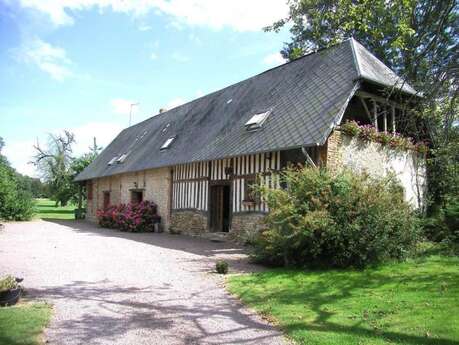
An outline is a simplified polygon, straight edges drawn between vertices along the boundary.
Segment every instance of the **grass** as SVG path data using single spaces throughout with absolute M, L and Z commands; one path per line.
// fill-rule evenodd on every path
M 439 255 L 432 255 L 401 263 L 394 263 L 361 271 L 347 270 L 310 271 L 287 269 L 273 269 L 260 273 L 228 277 L 228 288 L 244 302 L 272 321 L 276 323 L 295 341 L 300 344 L 323 345 L 367 344 L 375 345 L 396 344 L 455 345 L 459 344 L 459 258 Z
M 33 345 L 42 344 L 41 334 L 48 323 L 50 319 L 52 309 L 50 305 L 45 303 L 23 303 L 9 307 L 0 307 L 0 345 Z
M 52 219 L 67 220 L 71 220 L 75 219 L 74 216 L 74 210 L 77 206 L 70 204 L 64 207 L 56 207 L 55 202 L 49 199 L 35 199 L 36 205 L 36 213 L 38 218 L 43 219 Z

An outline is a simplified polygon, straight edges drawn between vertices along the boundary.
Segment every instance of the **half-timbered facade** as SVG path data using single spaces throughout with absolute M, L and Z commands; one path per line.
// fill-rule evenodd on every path
M 345 167 L 367 171 L 375 175 L 396 174 L 405 188 L 407 200 L 417 207 L 422 201 L 424 177 L 422 169 L 422 160 L 415 152 L 391 152 L 376 145 L 363 145 L 340 134 L 339 124 L 349 119 L 372 125 L 380 131 L 393 132 L 404 126 L 410 102 L 416 99 L 416 91 L 403 81 L 359 44 L 352 39 L 341 44 L 283 65 L 173 109 L 161 113 L 124 130 L 76 180 L 86 186 L 88 199 L 87 214 L 89 219 L 95 220 L 96 210 L 114 204 L 140 201 L 146 199 L 157 203 L 163 226 L 167 230 L 193 234 L 212 232 L 227 232 L 239 234 L 255 231 L 263 227 L 263 217 L 270 211 L 265 202 L 251 188 L 256 182 L 281 189 L 276 173 L 289 164 L 310 164 L 323 166 L 335 170 Z

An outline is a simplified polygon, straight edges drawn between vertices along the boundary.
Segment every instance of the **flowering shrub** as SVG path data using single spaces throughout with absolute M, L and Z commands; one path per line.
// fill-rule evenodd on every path
M 368 142 L 373 142 L 377 141 L 378 136 L 378 132 L 375 127 L 374 127 L 370 125 L 364 125 L 360 127 L 360 132 L 359 130 L 358 137 L 362 140 Z
M 295 265 L 299 266 L 362 267 L 396 259 L 403 259 L 412 253 L 419 238 L 418 221 L 414 212 L 404 200 L 403 189 L 392 176 L 380 179 L 349 171 L 343 171 L 335 175 L 324 169 L 306 167 L 302 169 L 286 169 L 280 173 L 281 183 L 288 185 L 288 189 L 276 189 L 264 185 L 258 186 L 259 192 L 270 208 L 270 212 L 265 219 L 267 228 L 258 235 L 254 243 L 254 255 L 257 260 L 270 264 L 285 266 Z
M 115 228 L 122 231 L 135 232 L 154 231 L 154 224 L 160 222 L 160 217 L 157 213 L 157 206 L 155 203 L 148 201 L 143 201 L 139 203 L 134 203 L 115 205 L 102 210 L 101 209 L 97 210 L 97 216 L 100 227 Z
M 405 137 L 398 133 L 378 132 L 374 126 L 368 125 L 360 125 L 355 121 L 347 121 L 339 127 L 342 132 L 352 137 L 357 137 L 366 142 L 377 142 L 384 146 L 388 146 L 393 149 L 412 150 L 425 154 L 428 150 L 428 146 L 423 142 L 421 142 L 414 144 L 411 138 Z
M 360 131 L 360 128 L 359 123 L 353 120 L 349 120 L 340 126 L 342 132 L 349 135 L 349 136 L 353 137 L 358 135 Z

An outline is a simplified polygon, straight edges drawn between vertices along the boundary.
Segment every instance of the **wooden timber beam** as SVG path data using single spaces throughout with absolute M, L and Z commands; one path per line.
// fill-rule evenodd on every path
M 387 99 L 383 97 L 376 95 L 363 91 L 357 91 L 356 94 L 356 96 L 360 97 L 363 99 L 371 99 L 384 104 L 393 106 L 396 108 L 401 109 L 405 109 L 406 107 L 399 104 L 393 101 Z
M 371 114 L 365 101 L 361 96 L 357 95 L 357 97 L 360 101 L 364 109 L 367 116 L 370 121 L 372 120 Z

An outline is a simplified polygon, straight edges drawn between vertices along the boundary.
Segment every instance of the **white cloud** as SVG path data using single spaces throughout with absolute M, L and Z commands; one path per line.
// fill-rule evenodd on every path
M 16 141 L 7 141 L 5 146 L 2 150 L 2 154 L 4 154 L 7 158 L 11 164 L 19 173 L 30 176 L 34 177 L 38 177 L 38 174 L 33 164 L 29 164 L 33 157 L 33 150 L 34 140 L 24 140 L 22 141 L 18 140 Z
M 172 109 L 173 108 L 177 107 L 185 103 L 187 101 L 180 97 L 177 97 L 166 104 L 165 108 L 168 110 Z
M 264 57 L 263 62 L 265 65 L 272 66 L 277 66 L 282 64 L 286 62 L 286 61 L 282 56 L 281 54 L 277 52 L 278 53 L 273 53 L 268 55 Z
M 254 31 L 271 24 L 275 21 L 286 16 L 288 12 L 288 7 L 285 0 L 234 0 L 230 1 L 224 0 L 127 0 L 123 1 L 114 0 L 21 0 L 21 6 L 33 8 L 47 14 L 55 25 L 70 25 L 75 23 L 70 11 L 81 11 L 96 7 L 102 10 L 108 8 L 114 11 L 140 16 L 146 14 L 151 11 L 168 15 L 172 17 L 172 25 L 179 27 L 184 24 L 207 27 L 214 29 L 220 29 L 224 27 L 230 27 L 237 31 Z
M 96 137 L 97 145 L 104 148 L 108 146 L 113 139 L 120 133 L 123 128 L 121 125 L 115 122 L 90 122 L 74 128 L 67 128 L 70 132 L 74 133 L 76 142 L 73 147 L 73 155 L 78 156 L 89 151 L 89 147 L 93 145 L 93 138 Z M 2 150 L 2 154 L 6 156 L 15 169 L 22 174 L 34 177 L 40 176 L 34 165 L 29 163 L 33 157 L 34 151 L 33 147 L 36 142 L 33 140 L 19 140 L 15 141 L 8 141 Z M 47 140 L 47 133 L 42 133 L 41 138 L 39 138 L 39 142 L 44 145 Z M 51 132 L 57 134 L 62 133 L 63 129 L 56 129 Z
M 184 29 L 184 25 L 179 22 L 175 20 L 172 20 L 167 26 L 167 28 L 172 28 L 178 31 L 183 31 Z
M 157 54 L 153 52 L 152 54 L 151 52 L 150 59 L 154 60 L 158 59 L 158 55 Z
M 17 55 L 19 59 L 28 63 L 36 66 L 43 71 L 47 73 L 54 79 L 60 81 L 72 76 L 73 74 L 69 67 L 72 63 L 70 59 L 67 56 L 66 51 L 62 48 L 54 46 L 40 39 L 37 38 L 24 42 L 21 47 L 17 51 Z
M 172 59 L 178 62 L 183 63 L 190 61 L 190 58 L 187 56 L 180 53 L 174 52 L 171 56 Z
M 137 103 L 136 101 L 120 98 L 116 98 L 118 99 L 112 99 L 110 102 L 113 112 L 117 114 L 125 115 L 129 115 L 131 110 L 131 105 Z M 132 114 L 133 114 L 137 113 L 139 106 L 140 105 L 133 105 L 132 108 Z
M 152 27 L 148 25 L 141 25 L 138 27 L 139 31 L 148 31 L 152 30 Z
M 93 145 L 93 138 L 96 137 L 97 145 L 104 148 L 108 146 L 113 139 L 120 133 L 123 128 L 119 124 L 112 122 L 91 122 L 69 130 L 75 134 L 76 143 L 73 151 L 76 156 L 80 155 L 89 151 L 89 147 Z

